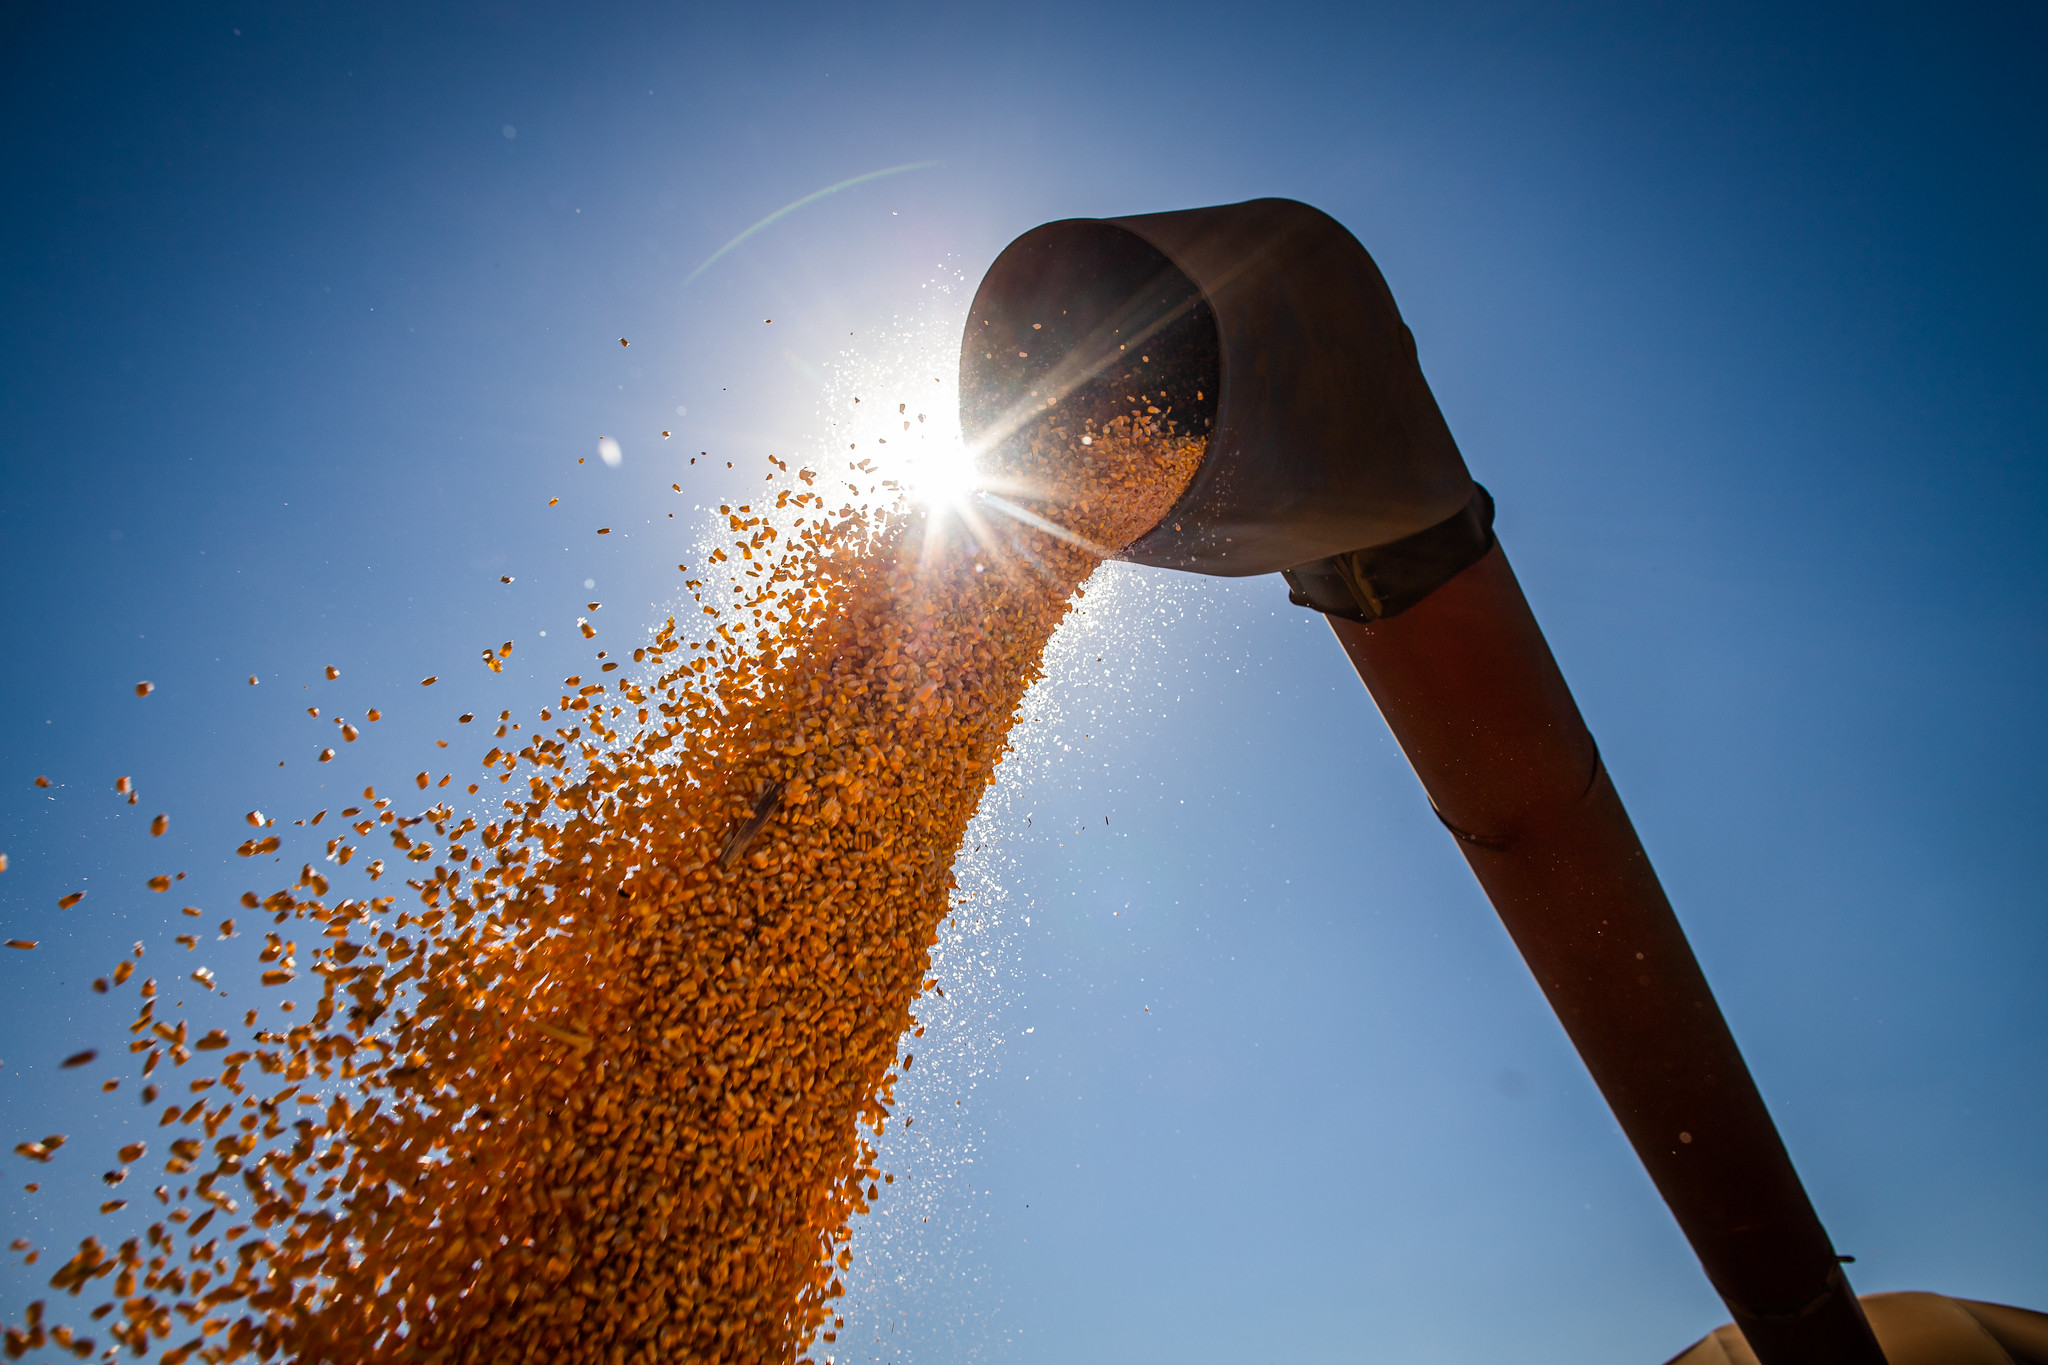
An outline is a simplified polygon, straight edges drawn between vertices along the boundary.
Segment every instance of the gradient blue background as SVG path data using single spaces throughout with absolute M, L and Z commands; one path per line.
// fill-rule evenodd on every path
M 757 480 L 761 455 L 821 449 L 820 379 L 965 306 L 972 283 L 1006 241 L 1043 220 L 1290 195 L 1338 216 L 1377 256 L 1472 469 L 1498 497 L 1501 533 L 1820 1209 L 1864 1292 L 1915 1287 L 2048 1308 L 2048 934 L 2043 912 L 2044 108 L 2042 11 L 2019 5 L 1007 6 L 78 5 L 18 8 L 0 27 L 0 835 L 0 935 L 43 942 L 0 958 L 0 1101 L 8 1143 L 61 1130 L 75 1145 L 46 1169 L 6 1160 L 5 1227 L 59 1248 L 92 1229 L 100 1146 L 144 1116 L 54 1062 L 77 1046 L 119 1047 L 120 1010 L 83 989 L 133 939 L 175 972 L 180 917 L 142 878 L 189 868 L 179 895 L 222 908 L 247 879 L 228 853 L 252 804 L 294 818 L 415 770 L 469 707 L 530 711 L 585 656 L 564 638 L 593 595 L 613 630 L 654 620 L 697 507 Z M 946 1249 L 865 1258 L 841 1360 L 1660 1362 L 1725 1316 L 1323 625 L 1256 581 L 1154 584 L 1177 615 L 1132 646 L 1116 687 L 1060 681 L 1072 747 L 1023 770 L 1005 843 L 1015 931 L 1005 942 L 1002 1061 L 974 1089 L 972 1180 L 897 1187 Z M 779 206 L 853 175 L 922 160 L 941 164 L 833 194 L 768 227 L 684 285 L 717 246 Z M 391 713 L 330 769 L 304 705 Z M 61 1256 L 4 1280 L 10 1320 Z M 576 465 L 603 433 L 625 442 L 625 466 Z M 680 449 L 719 456 L 672 502 Z M 482 674 L 477 649 L 518 638 L 505 678 Z

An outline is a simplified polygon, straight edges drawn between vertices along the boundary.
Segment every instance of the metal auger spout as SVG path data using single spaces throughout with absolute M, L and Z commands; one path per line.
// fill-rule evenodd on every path
M 1001 254 L 978 289 L 962 342 L 962 429 L 985 447 L 1024 437 L 1053 409 L 1081 421 L 1146 410 L 1210 439 L 1203 465 L 1169 515 L 1120 555 L 1138 563 L 1226 576 L 1283 573 L 1293 602 L 1324 614 L 1702 1264 L 1761 1365 L 1885 1365 L 1886 1360 L 1494 533 L 1492 500 L 1472 479 L 1421 372 L 1413 340 L 1375 263 L 1345 228 L 1315 208 L 1266 198 L 1235 205 L 1117 219 L 1055 221 L 1023 235 Z

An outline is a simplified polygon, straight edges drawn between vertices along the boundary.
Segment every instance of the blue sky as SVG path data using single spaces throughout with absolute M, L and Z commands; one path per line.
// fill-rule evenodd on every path
M 1499 500 L 1499 530 L 1858 1288 L 1921 1288 L 2048 1308 L 2048 924 L 2040 885 L 2044 555 L 2042 18 L 2026 6 L 661 6 L 483 6 L 26 6 L 0 16 L 0 632 L 0 933 L 42 943 L 0 962 L 0 1106 L 15 1140 L 68 1131 L 75 1147 L 0 1187 L 9 1233 L 61 1246 L 96 1228 L 97 1149 L 147 1116 L 55 1062 L 124 1022 L 84 985 L 136 940 L 158 972 L 207 962 L 239 991 L 240 949 L 176 947 L 186 921 L 143 878 L 189 869 L 175 899 L 226 913 L 248 808 L 292 818 L 475 756 L 455 713 L 542 705 L 587 601 L 618 640 L 660 620 L 705 507 L 758 481 L 763 456 L 821 453 L 851 391 L 951 394 L 952 341 L 978 275 L 1008 240 L 1044 220 L 1290 195 L 1332 212 L 1380 261 L 1468 463 Z M 1724 1316 L 1326 629 L 1270 580 L 1208 582 L 1124 570 L 1060 653 L 961 878 L 979 897 L 946 963 L 962 986 L 910 1109 L 927 1117 L 860 1252 L 842 1361 L 1662 1361 Z M 327 767 L 310 706 L 388 716 Z M 692 273 L 750 223 L 849 177 L 930 161 L 807 203 Z M 520 647 L 501 677 L 473 661 L 506 638 Z M 6 1271 L 10 1318 L 43 1277 Z

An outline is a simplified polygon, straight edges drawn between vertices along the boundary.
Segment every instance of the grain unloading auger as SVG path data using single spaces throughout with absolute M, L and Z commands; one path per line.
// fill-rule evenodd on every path
M 1753 1358 L 1764 1365 L 2048 1364 L 2048 1315 L 1916 1293 L 1856 1298 L 1493 531 L 1492 499 L 1470 476 L 1419 367 L 1414 341 L 1370 255 L 1336 220 L 1299 202 L 1269 200 L 1117 219 L 1050 222 L 1011 243 L 981 282 L 962 341 L 962 430 L 982 448 L 1031 439 L 1050 416 L 1072 433 L 1134 412 L 1210 438 L 1205 461 L 1173 511 L 1118 558 L 1225 577 L 1282 572 L 1295 604 L 1323 612 L 1735 1321 L 1680 1357 L 1688 1365 Z

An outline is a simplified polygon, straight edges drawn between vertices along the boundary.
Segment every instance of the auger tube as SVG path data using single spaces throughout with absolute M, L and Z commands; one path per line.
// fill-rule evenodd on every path
M 1050 413 L 1075 424 L 1142 410 L 1210 438 L 1204 462 L 1178 506 L 1121 555 L 1135 562 L 1228 576 L 1283 572 L 1294 603 L 1323 612 L 1459 847 L 1761 1365 L 1883 1365 L 1887 1363 L 1493 530 L 1493 501 L 1471 478 L 1418 365 L 1414 342 L 1373 260 L 1342 225 L 1303 203 L 1269 200 L 1112 220 L 1064 220 L 1027 232 L 1001 254 L 978 289 L 962 343 L 962 429 L 984 448 L 1027 438 Z

